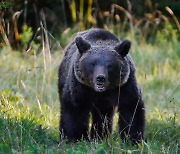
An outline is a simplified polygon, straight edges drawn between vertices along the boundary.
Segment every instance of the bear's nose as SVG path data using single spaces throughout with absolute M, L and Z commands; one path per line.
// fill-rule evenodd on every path
M 99 75 L 96 77 L 96 81 L 99 83 L 103 83 L 107 80 L 106 79 L 104 75 Z

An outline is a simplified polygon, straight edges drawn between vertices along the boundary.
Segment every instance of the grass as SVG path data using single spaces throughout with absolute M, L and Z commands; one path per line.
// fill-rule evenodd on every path
M 5 47 L 0 50 L 0 133 L 0 153 L 67 153 L 71 154 L 78 153 L 99 153 L 97 154 L 111 153 L 180 153 L 180 79 L 180 53 L 179 51 L 180 45 L 176 38 L 166 39 L 164 32 L 159 32 L 155 44 L 148 44 L 140 45 L 135 39 L 132 44 L 131 53 L 137 67 L 137 76 L 143 90 L 146 109 L 146 114 L 147 122 L 146 131 L 147 143 L 143 142 L 137 146 L 133 146 L 129 144 L 123 144 L 120 139 L 115 126 L 115 130 L 109 139 L 100 141 L 95 140 L 88 142 L 83 140 L 76 143 L 67 144 L 65 141 L 58 143 L 59 133 L 58 135 L 59 115 L 59 101 L 57 89 L 57 70 L 62 58 L 63 52 L 62 50 L 51 53 L 51 61 L 46 55 L 33 53 L 24 55 Z M 70 37 L 63 37 L 67 39 L 69 43 Z M 71 30 L 68 34 L 73 32 Z

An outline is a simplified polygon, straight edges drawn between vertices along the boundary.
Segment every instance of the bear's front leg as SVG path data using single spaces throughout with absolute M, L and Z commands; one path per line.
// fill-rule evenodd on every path
M 119 121 L 120 133 L 121 137 L 125 142 L 128 138 L 134 143 L 136 143 L 142 141 L 144 138 L 145 117 L 145 113 L 144 104 L 143 99 L 142 101 L 141 91 L 137 84 L 135 79 L 129 79 L 128 83 L 127 83 L 123 86 L 122 86 L 120 94 L 119 113 Z
M 120 111 L 119 116 L 120 134 L 122 139 L 125 141 L 129 138 L 133 143 L 139 142 L 143 140 L 144 138 L 144 130 L 145 122 L 144 117 L 145 119 L 144 111 L 144 107 L 140 102 L 140 105 L 139 106 L 137 102 L 137 106 L 135 107 L 131 107 L 125 106 L 127 107 L 122 107 L 118 110 Z
M 85 110 L 81 110 L 78 108 L 72 108 L 72 107 L 67 109 L 62 107 L 61 110 L 60 130 L 60 139 L 66 138 L 66 136 L 69 141 L 76 141 L 81 139 L 82 137 L 87 138 L 88 138 L 88 130 L 89 116 L 89 112 Z
M 114 109 L 113 107 L 107 108 L 105 104 L 110 102 L 103 102 L 103 104 L 94 106 L 92 112 L 92 120 L 91 137 L 94 138 L 99 138 L 101 139 L 108 136 L 112 131 L 113 117 L 114 113 Z

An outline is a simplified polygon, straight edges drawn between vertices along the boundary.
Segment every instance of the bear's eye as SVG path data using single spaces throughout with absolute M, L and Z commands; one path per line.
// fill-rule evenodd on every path
M 89 63 L 90 67 L 94 67 L 95 65 L 95 63 L 90 63 L 90 65 Z
M 108 67 L 108 69 L 112 70 L 111 69 L 113 68 L 112 64 L 109 64 Z

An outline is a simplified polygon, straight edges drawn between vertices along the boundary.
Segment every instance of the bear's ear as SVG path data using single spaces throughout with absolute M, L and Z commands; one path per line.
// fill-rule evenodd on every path
M 76 37 L 75 40 L 75 42 L 80 53 L 81 54 L 87 51 L 91 46 L 88 42 L 81 37 Z
M 131 42 L 129 40 L 125 40 L 123 41 L 114 48 L 122 57 L 125 57 L 128 53 L 131 46 Z

